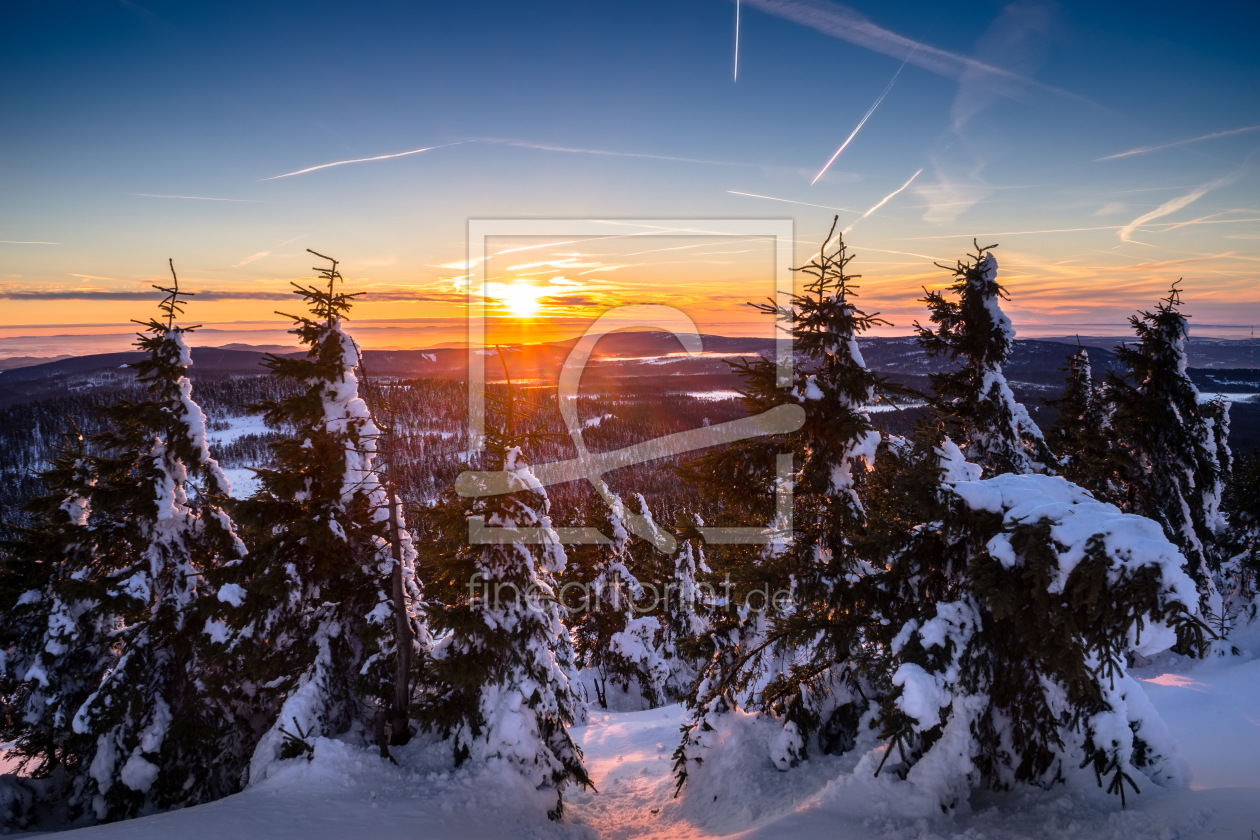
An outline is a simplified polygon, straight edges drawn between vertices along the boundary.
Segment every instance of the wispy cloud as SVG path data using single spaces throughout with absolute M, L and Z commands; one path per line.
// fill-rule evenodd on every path
M 1248 133 L 1260 130 L 1260 124 L 1201 135 L 1170 142 L 1139 147 L 1096 159 L 1096 162 L 1119 159 L 1142 155 L 1170 148 L 1183 146 L 1205 141 Z
M 261 203 L 256 200 L 237 199 L 183 195 L 132 193 L 133 196 L 163 199 L 177 199 L 207 201 L 242 203 Z
M 1083 97 L 1055 87 L 1042 84 L 1022 74 L 970 57 L 933 47 L 879 26 L 852 8 L 823 0 L 742 0 L 747 4 L 766 12 L 873 51 L 899 59 L 907 57 L 911 64 L 949 78 L 960 79 L 966 72 L 977 78 L 983 78 L 1005 95 L 1017 97 L 1023 89 L 1034 89 L 1093 104 Z
M 922 219 L 933 224 L 945 224 L 953 222 L 963 213 L 992 194 L 993 188 L 981 175 L 983 164 L 975 161 L 970 169 L 965 169 L 934 157 L 933 162 L 936 175 L 935 182 L 917 186 L 916 191 L 928 204 Z
M 116 291 L 93 289 L 24 289 L 0 288 L 0 299 L 23 300 L 130 300 L 143 301 L 160 300 L 163 296 L 161 292 L 136 290 Z M 368 288 L 364 290 L 363 302 L 391 301 L 396 302 L 442 302 L 459 303 L 465 300 L 464 295 L 429 292 L 421 293 L 403 290 L 376 290 Z M 222 290 L 218 291 L 201 291 L 194 293 L 197 302 L 248 300 L 264 300 L 283 301 L 293 299 L 294 291 Z
M 457 145 L 461 145 L 464 141 L 458 141 L 453 143 L 442 144 L 400 152 L 360 158 L 342 160 L 321 164 L 266 178 L 260 180 L 265 181 L 281 179 L 305 174 L 330 168 L 354 164 L 380 161 L 400 158 L 419 154 L 440 148 L 444 148 Z
M 893 198 L 908 188 L 923 171 L 921 167 L 900 187 L 887 195 L 869 209 L 842 231 L 842 235 L 849 233 L 857 223 L 865 219 L 885 205 Z
M 959 71 L 958 89 L 951 107 L 951 126 L 930 156 L 936 183 L 919 185 L 916 190 L 930 205 L 922 218 L 931 223 L 949 223 L 992 194 L 994 188 L 983 176 L 984 170 L 999 152 L 991 133 L 973 136 L 965 130 L 972 120 L 1001 97 L 1019 99 L 1028 90 L 1045 90 L 1030 78 L 1046 55 L 1054 8 L 1034 0 L 1017 0 L 1005 6 L 979 39 L 975 58 Z M 1002 67 L 1008 76 L 995 76 L 989 68 Z
M 59 242 L 47 241 L 28 241 L 6 240 L 0 240 L 0 244 L 34 245 L 59 245 Z
M 247 265 L 255 261 L 271 255 L 272 251 L 262 251 L 246 257 L 239 262 L 231 266 L 232 268 L 236 268 Z
M 1132 233 L 1143 225 L 1154 220 L 1174 213 L 1190 205 L 1209 192 L 1215 189 L 1233 182 L 1238 176 L 1236 172 L 1232 174 L 1205 184 L 1184 195 L 1176 197 L 1165 202 L 1153 210 L 1140 216 L 1121 228 L 1119 232 L 1120 241 L 1132 242 Z

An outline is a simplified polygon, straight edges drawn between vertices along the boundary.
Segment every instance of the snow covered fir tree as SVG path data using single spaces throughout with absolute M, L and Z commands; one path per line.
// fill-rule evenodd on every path
M 1126 669 L 1132 657 L 1155 654 L 1180 640 L 1202 650 L 1207 631 L 1184 556 L 1154 521 L 1120 511 L 1060 477 L 1044 475 L 1060 463 L 1026 409 L 1015 401 L 1001 370 L 1015 335 L 1000 307 L 996 260 L 987 248 L 956 268 L 955 302 L 936 292 L 925 298 L 938 329 L 918 328 L 925 350 L 960 361 L 957 370 L 932 376 L 934 411 L 909 441 L 894 437 L 868 445 L 876 472 L 855 487 L 822 486 L 824 491 L 849 490 L 855 515 L 823 530 L 831 542 L 811 544 L 807 517 L 792 546 L 843 564 L 821 579 L 827 594 L 796 654 L 774 662 L 776 633 L 811 618 L 811 600 L 798 596 L 782 618 L 736 609 L 716 635 L 711 665 L 691 702 L 694 717 L 674 758 L 680 792 L 699 781 L 702 801 L 715 780 L 704 771 L 707 755 L 729 740 L 740 701 L 771 714 L 770 759 L 786 771 L 813 751 L 869 749 L 856 770 L 903 779 L 905 796 L 934 802 L 948 814 L 965 802 L 974 787 L 1053 786 L 1084 769 L 1123 801 L 1141 788 L 1138 777 L 1172 788 L 1185 783 L 1176 745 Z M 719 472 L 724 452 L 701 461 L 694 473 L 723 498 L 719 507 L 738 508 L 744 484 Z M 846 348 L 852 380 L 873 387 L 846 343 L 855 333 L 852 320 L 843 329 L 825 328 L 824 352 Z M 734 567 L 746 579 L 781 580 L 780 557 L 767 550 Z M 843 691 L 833 701 L 804 680 L 830 671 L 844 675 Z M 802 323 L 818 304 L 801 295 L 787 316 Z M 845 304 L 844 251 L 836 259 L 836 303 Z M 771 393 L 767 364 L 753 395 Z M 870 391 L 844 406 L 851 415 L 874 396 Z M 828 277 L 825 245 L 814 271 Z M 798 594 L 806 577 L 793 574 L 788 581 Z M 757 464 L 759 459 L 741 453 L 735 465 Z M 851 476 L 848 463 L 828 474 Z M 828 419 L 846 416 L 832 407 Z
M 1054 474 L 1055 458 L 1049 451 L 1041 432 L 1024 406 L 1017 402 L 1001 370 L 1011 352 L 1016 332 L 1000 307 L 1006 291 L 997 283 L 998 264 L 991 247 L 983 248 L 976 244 L 976 253 L 953 269 L 956 281 L 948 290 L 957 299 L 952 299 L 942 291 L 927 292 L 925 301 L 933 327 L 915 326 L 921 346 L 930 357 L 941 356 L 960 366 L 955 370 L 932 374 L 933 407 L 951 435 L 966 444 L 964 454 L 983 467 L 986 477 L 1003 472 Z
M 240 562 L 246 551 L 222 507 L 230 489 L 222 471 L 208 453 L 205 416 L 193 399 L 186 371 L 191 362 L 184 336 L 195 327 L 177 327 L 183 296 L 176 277 L 160 306 L 164 320 L 150 319 L 136 345 L 147 355 L 132 366 L 147 398 L 121 401 L 102 410 L 111 430 L 93 436 L 90 456 L 77 440 L 46 477 L 54 493 L 38 502 L 35 512 L 45 524 L 15 547 L 16 556 L 29 558 L 25 582 L 33 587 L 17 597 L 26 614 L 26 682 L 40 687 L 27 695 L 18 740 L 39 747 L 28 754 L 37 761 L 35 777 L 49 777 L 47 804 L 74 818 L 88 807 L 100 821 L 118 819 L 147 811 L 212 800 L 237 790 L 249 739 L 248 726 L 238 714 L 223 672 L 216 669 L 205 628 L 220 599 L 232 597 L 232 586 L 215 587 L 224 569 Z
M 68 434 L 57 456 L 42 475 L 48 493 L 26 503 L 35 524 L 18 530 L 16 537 L 4 546 L 4 562 L 0 584 L 4 622 L 4 657 L 5 739 L 13 744 L 12 753 L 30 780 L 14 779 L 8 786 L 3 817 L 8 827 L 26 828 L 45 810 L 62 811 L 70 818 L 84 810 L 88 770 L 95 744 L 92 738 L 75 732 L 70 723 L 116 659 L 110 637 L 111 624 L 99 624 L 92 613 L 92 588 L 78 578 L 92 563 L 88 522 L 92 475 L 82 435 Z
M 1175 282 L 1166 298 L 1161 300 L 1154 311 L 1144 311 L 1130 318 L 1137 340 L 1136 346 L 1121 346 L 1115 351 L 1127 369 L 1127 377 L 1110 376 L 1105 393 L 1112 407 L 1110 421 L 1122 484 L 1125 509 L 1156 520 L 1187 559 L 1187 571 L 1198 583 L 1204 608 L 1214 613 L 1222 608 L 1215 578 L 1222 559 L 1216 543 L 1228 526 L 1221 514 L 1222 494 L 1230 463 L 1227 408 L 1219 403 L 1201 403 L 1199 391 L 1187 374 L 1185 343 L 1190 325 L 1180 310 L 1180 293 Z
M 524 447 L 541 442 L 546 434 L 534 421 L 535 406 L 519 398 L 508 375 L 504 391 L 486 394 L 498 417 L 486 428 L 484 460 L 499 469 L 506 480 L 506 493 L 468 500 L 451 491 L 439 510 L 442 542 L 431 592 L 430 625 L 437 639 L 427 666 L 425 692 L 417 707 L 422 724 L 450 741 L 456 763 L 492 764 L 516 772 L 552 803 L 546 812 L 555 821 L 564 815 L 564 790 L 571 785 L 592 786 L 581 752 L 569 733 L 578 709 L 573 690 L 574 653 L 557 596 L 560 576 L 567 567 L 566 551 L 551 523 L 548 496 L 525 460 Z
M 609 708 L 609 686 L 626 694 L 635 686 L 639 697 L 652 708 L 666 703 L 671 670 L 665 651 L 667 630 L 655 615 L 636 616 L 637 607 L 649 609 L 648 594 L 630 567 L 642 565 L 631 553 L 657 550 L 656 545 L 645 540 L 632 544 L 632 537 L 626 526 L 627 511 L 623 500 L 601 481 L 597 494 L 607 504 L 606 523 L 600 530 L 610 541 L 569 548 L 568 555 L 580 557 L 583 548 L 595 556 L 578 565 L 570 581 L 580 584 L 581 601 L 572 605 L 569 623 L 578 661 L 588 673 L 588 681 L 599 708 Z M 642 517 L 648 522 L 653 521 L 641 494 L 637 499 Z M 589 580 L 581 579 L 583 570 L 589 572 Z M 662 594 L 657 590 L 651 597 L 656 601 Z
M 397 657 L 402 644 L 409 659 L 420 659 L 426 638 L 415 566 L 416 551 L 397 504 L 391 504 L 375 467 L 379 430 L 357 388 L 358 347 L 343 326 L 355 296 L 341 291 L 336 260 L 330 266 L 317 270 L 326 285 L 293 285 L 311 314 L 294 316 L 294 334 L 306 349 L 304 357 L 269 356 L 265 363 L 274 376 L 295 383 L 299 390 L 291 396 L 252 407 L 271 425 L 291 429 L 291 436 L 274 445 L 275 467 L 259 470 L 260 491 L 237 506 L 236 516 L 254 537 L 253 549 L 238 567 L 240 602 L 224 617 L 232 651 L 263 708 L 279 706 L 256 748 L 248 771 L 251 785 L 264 780 L 275 762 L 313 752 L 315 738 L 351 734 L 386 747 L 385 726 L 391 722 L 390 742 L 407 743 L 411 725 L 396 710 Z M 411 682 L 413 670 L 401 675 Z
M 811 747 L 826 752 L 846 748 L 856 722 L 852 703 L 861 692 L 860 675 L 852 661 L 862 646 L 864 579 L 872 569 L 853 549 L 865 526 L 865 511 L 858 491 L 881 439 L 863 408 L 874 399 L 879 378 L 865 367 L 857 338 L 880 321 L 855 307 L 856 289 L 846 269 L 852 258 L 833 225 L 815 260 L 801 269 L 810 279 L 789 306 L 773 301 L 758 306 L 791 332 L 799 360 L 790 391 L 779 387 L 777 365 L 765 359 L 742 366 L 744 403 L 752 414 L 783 405 L 799 407 L 805 418 L 800 431 L 788 436 L 745 441 L 706 457 L 690 467 L 690 476 L 716 500 L 713 523 L 765 522 L 769 542 L 763 546 L 713 546 L 709 551 L 709 564 L 736 584 L 724 607 L 712 615 L 706 658 L 690 702 L 695 716 L 674 758 L 680 787 L 694 765 L 703 763 L 705 748 L 723 716 L 748 707 L 775 715 L 784 729 L 771 748 L 771 759 L 784 770 L 807 758 Z M 779 499 L 791 492 L 791 508 L 784 511 Z M 780 474 L 779 463 L 788 465 L 789 475 Z
M 301 834 L 314 819 L 372 829 L 531 834 L 726 835 L 759 825 L 786 833 L 807 818 L 881 836 L 1001 832 L 1027 807 L 1064 835 L 1094 819 L 1118 836 L 1179 835 L 1195 827 L 1149 816 L 1190 794 L 1185 721 L 1232 713 L 1220 706 L 1170 703 L 1162 691 L 1211 692 L 1210 682 L 1253 666 L 1259 630 L 1260 472 L 1255 453 L 1230 451 L 1230 402 L 1199 393 L 1179 287 L 1131 320 L 1135 339 L 1111 353 L 1095 344 L 1017 341 L 994 248 L 976 248 L 925 292 L 926 320 L 896 346 L 917 370 L 880 365 L 882 321 L 851 269 L 854 257 L 834 221 L 819 250 L 796 272 L 798 294 L 753 306 L 793 342 L 791 372 L 767 352 L 734 357 L 740 402 L 666 393 L 626 394 L 612 375 L 575 399 L 587 420 L 566 413 L 542 371 L 556 347 L 498 348 L 504 374 L 487 384 L 484 442 L 467 426 L 465 374 L 398 374 L 383 351 L 362 351 L 349 332 L 358 300 L 332 259 L 292 290 L 306 311 L 290 316 L 296 351 L 265 353 L 259 374 L 216 379 L 191 341 L 180 280 L 160 286 L 160 317 L 145 321 L 127 372 L 135 378 L 114 396 L 75 395 L 49 446 L 21 510 L 0 511 L 0 748 L 13 770 L 0 777 L 0 820 L 7 831 L 71 828 L 184 809 L 191 820 L 237 808 Z M 791 427 L 573 481 L 562 476 L 575 451 L 606 457 L 670 435 L 771 413 Z M 1062 388 L 1021 381 L 1030 344 L 1048 344 Z M 677 359 L 651 356 L 651 379 Z M 303 814 L 272 806 L 297 795 Z

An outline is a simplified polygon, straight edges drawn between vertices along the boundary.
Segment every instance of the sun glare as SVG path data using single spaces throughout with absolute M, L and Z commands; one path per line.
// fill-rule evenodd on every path
M 504 306 L 512 315 L 522 318 L 532 317 L 538 313 L 541 307 L 539 299 L 543 291 L 526 282 L 518 282 L 504 286 L 500 298 Z

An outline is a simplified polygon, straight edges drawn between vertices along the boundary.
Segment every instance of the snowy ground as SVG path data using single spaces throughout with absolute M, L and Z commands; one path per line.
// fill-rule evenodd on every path
M 199 840 L 223 837 L 310 840 L 352 837 L 390 838 L 701 838 L 710 837 L 893 840 L 1036 838 L 1133 838 L 1247 840 L 1260 826 L 1260 656 L 1260 627 L 1251 628 L 1243 656 L 1226 661 L 1192 662 L 1169 656 L 1139 671 L 1147 692 L 1177 737 L 1193 771 L 1192 789 L 1169 792 L 1145 782 L 1127 809 L 1089 783 L 973 796 L 968 813 L 947 817 L 926 811 L 894 781 L 853 770 L 860 756 L 820 757 L 784 774 L 773 769 L 763 749 L 751 749 L 748 759 L 726 761 L 684 797 L 674 800 L 670 755 L 678 741 L 683 712 L 679 706 L 640 712 L 594 712 L 588 724 L 574 729 L 599 792 L 568 791 L 564 825 L 546 821 L 547 796 L 525 788 L 511 771 L 453 771 L 445 746 L 421 742 L 397 751 L 398 768 L 367 751 L 337 741 L 319 740 L 314 761 L 296 760 L 255 788 L 206 806 L 67 833 L 67 840 Z
M 246 434 L 262 435 L 270 431 L 260 416 L 239 416 L 226 418 L 230 428 L 223 430 L 213 430 L 206 433 L 211 446 L 230 444 Z M 246 499 L 253 495 L 259 487 L 259 483 L 253 471 L 247 468 L 233 468 L 223 470 L 231 486 L 231 497 L 238 499 Z
M 248 499 L 258 490 L 260 483 L 253 470 L 246 468 L 236 468 L 234 469 L 225 469 L 224 472 L 231 486 L 230 496 L 235 499 Z
M 225 418 L 230 427 L 225 430 L 212 430 L 207 432 L 207 437 L 211 445 L 230 443 L 247 434 L 261 435 L 271 431 L 265 423 L 262 417 L 249 415 Z

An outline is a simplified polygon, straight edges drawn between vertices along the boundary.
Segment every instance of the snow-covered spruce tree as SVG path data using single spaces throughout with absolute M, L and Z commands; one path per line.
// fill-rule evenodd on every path
M 1001 370 L 1013 349 L 1015 330 L 1001 309 L 1001 299 L 1008 297 L 997 281 L 998 264 L 990 246 L 982 248 L 976 243 L 977 252 L 966 262 L 959 261 L 953 270 L 957 281 L 946 290 L 925 292 L 924 302 L 928 305 L 934 329 L 914 323 L 921 347 L 932 357 L 942 357 L 957 368 L 929 375 L 935 396 L 929 402 L 945 423 L 949 434 L 960 441 L 964 455 L 984 468 L 986 477 L 1007 472 L 1022 473 L 1054 473 L 1056 464 L 1040 430 L 1023 405 L 1017 402 Z
M 669 560 L 673 572 L 664 585 L 663 621 L 664 637 L 662 646 L 668 671 L 664 692 L 671 702 L 686 698 L 697 677 L 696 651 L 704 648 L 703 642 L 710 628 L 708 616 L 716 596 L 712 583 L 702 580 L 702 575 L 712 574 L 706 560 L 702 537 L 697 532 L 679 540 L 675 553 Z M 703 527 L 703 520 L 698 520 L 695 525 Z
M 1102 786 L 1124 798 L 1143 776 L 1162 786 L 1177 786 L 1185 780 L 1175 744 L 1136 681 L 1125 670 L 1128 653 L 1150 655 L 1171 646 L 1179 636 L 1203 639 L 1194 584 L 1181 569 L 1183 558 L 1153 521 L 1121 512 L 1060 477 L 1006 474 L 980 481 L 981 467 L 969 462 L 939 428 L 922 425 L 911 450 L 898 453 L 893 486 L 901 502 L 893 508 L 881 508 L 870 529 L 885 550 L 879 613 L 889 622 L 871 633 L 886 650 L 888 683 L 879 722 L 888 746 L 881 756 L 869 754 L 858 769 L 897 774 L 950 813 L 976 785 L 1005 790 L 1018 782 L 1050 787 L 1078 769 L 1091 769 Z
M 208 451 L 205 415 L 193 400 L 187 370 L 192 360 L 184 335 L 195 327 L 178 327 L 175 322 L 183 310 L 177 277 L 160 305 L 164 318 L 147 321 L 136 345 L 147 355 L 132 366 L 148 398 L 120 401 L 101 410 L 111 429 L 93 437 L 93 483 L 88 491 L 91 564 L 79 573 L 92 592 L 88 616 L 99 626 L 114 625 L 113 640 L 121 654 L 101 682 L 77 710 L 71 723 L 75 734 L 93 739 L 94 748 L 83 790 L 100 820 L 115 820 L 151 810 L 205 802 L 237 791 L 251 735 L 206 653 L 211 641 L 206 624 L 222 602 L 240 597 L 233 587 L 215 588 L 216 577 L 246 553 L 222 507 L 231 487 Z
M 568 551 L 589 579 L 580 581 L 585 596 L 580 603 L 571 605 L 569 626 L 578 662 L 587 671 L 600 708 L 608 708 L 608 684 L 620 685 L 623 692 L 636 685 L 644 702 L 653 708 L 666 703 L 666 685 L 670 672 L 663 652 L 664 633 L 659 619 L 653 615 L 636 615 L 636 607 L 649 612 L 660 605 L 647 600 L 648 594 L 631 568 L 638 565 L 632 555 L 631 535 L 626 527 L 626 510 L 623 500 L 600 480 L 597 488 L 599 497 L 607 503 L 604 527 L 599 531 L 610 539 L 611 543 L 580 546 Z M 637 495 L 641 515 L 651 524 L 651 514 L 642 495 Z M 638 545 L 653 551 L 653 546 L 645 540 Z M 655 591 L 653 601 L 660 602 L 660 591 Z
M 1227 406 L 1199 403 L 1199 392 L 1188 375 L 1185 342 L 1188 335 L 1188 318 L 1180 312 L 1180 292 L 1174 283 L 1168 296 L 1160 301 L 1154 312 L 1144 311 L 1129 318 L 1138 340 L 1135 346 L 1121 345 L 1115 352 L 1127 369 L 1126 376 L 1109 375 L 1107 392 L 1112 408 L 1112 425 L 1124 482 L 1123 509 L 1160 522 L 1168 539 L 1179 547 L 1187 562 L 1186 571 L 1196 580 L 1205 609 L 1214 613 L 1222 608 L 1214 579 L 1221 562 L 1216 542 L 1227 526 L 1219 508 L 1229 468 L 1229 452 L 1223 437 L 1228 433 Z
M 1060 473 L 1070 481 L 1090 491 L 1098 499 L 1115 503 L 1120 501 L 1118 492 L 1122 483 L 1117 475 L 1118 460 L 1112 446 L 1110 407 L 1104 387 L 1093 379 L 1087 348 L 1080 347 L 1068 360 L 1065 366 L 1065 388 L 1059 399 L 1046 402 L 1059 413 L 1054 424 L 1046 433 L 1048 445 L 1061 462 Z
M 845 269 L 852 258 L 833 226 L 817 257 L 800 270 L 811 278 L 789 306 L 761 303 L 757 308 L 772 315 L 792 333 L 798 362 L 791 392 L 778 388 L 776 364 L 764 359 L 742 366 L 744 403 L 751 414 L 788 404 L 803 408 L 804 422 L 798 432 L 740 442 L 695 461 L 684 475 L 705 490 L 717 517 L 715 525 L 769 522 L 773 531 L 787 526 L 776 522 L 777 460 L 783 452 L 792 454 L 791 534 L 781 534 L 768 546 L 712 546 L 707 556 L 716 573 L 732 583 L 722 610 L 711 613 L 707 656 L 689 701 L 692 715 L 674 759 L 679 788 L 703 757 L 721 716 L 737 709 L 758 710 L 781 720 L 784 729 L 771 748 L 771 760 L 783 771 L 806 758 L 812 748 L 828 754 L 851 748 L 860 676 L 850 659 L 862 643 L 869 616 L 862 607 L 871 566 L 853 548 L 865 525 L 865 511 L 858 492 L 865 470 L 857 462 L 871 463 L 881 440 L 863 407 L 873 400 L 881 380 L 865 366 L 856 338 L 881 321 L 854 306 L 855 287 Z
M 500 467 L 508 480 L 508 494 L 466 500 L 449 490 L 433 515 L 440 534 L 435 550 L 436 578 L 428 583 L 430 627 L 436 640 L 426 666 L 425 690 L 416 708 L 422 724 L 451 742 L 456 764 L 503 764 L 517 771 L 535 788 L 555 795 L 547 816 L 558 821 L 563 815 L 563 791 L 571 783 L 593 788 L 579 748 L 569 734 L 577 703 L 571 684 L 575 657 L 557 598 L 558 576 L 566 569 L 566 552 L 550 522 L 548 496 L 525 460 L 521 447 L 541 442 L 547 436 L 519 413 L 525 404 L 516 397 L 509 378 L 505 393 L 488 392 L 487 401 L 500 417 L 486 432 L 486 463 Z M 492 538 L 474 539 L 483 528 L 497 529 Z M 536 529 L 533 535 L 513 534 L 523 528 Z
M 0 636 L 0 695 L 3 699 L 0 738 L 12 744 L 10 755 L 18 759 L 21 773 L 32 780 L 24 797 L 8 797 L 9 811 L 0 814 L 0 824 L 9 829 L 30 828 L 39 808 L 61 810 L 61 815 L 72 820 L 83 814 L 81 791 L 95 743 L 92 738 L 74 733 L 69 722 L 116 660 L 111 625 L 102 625 L 92 613 L 92 590 L 82 576 L 92 566 L 91 535 L 87 526 L 92 475 L 82 436 L 68 435 L 58 455 L 39 477 L 48 491 L 24 505 L 32 524 L 16 530 L 14 538 L 0 545 Z
M 400 405 L 392 389 L 380 387 L 369 378 L 360 353 L 359 368 L 364 380 L 364 396 L 374 423 L 379 427 L 380 435 L 377 443 L 380 487 L 376 494 L 376 503 L 384 502 L 386 513 L 386 536 L 391 560 L 392 608 L 395 638 L 393 658 L 393 701 L 383 727 L 390 729 L 387 740 L 384 732 L 378 731 L 378 741 L 400 746 L 409 743 L 413 732 L 410 722 L 410 711 L 418 651 L 422 651 L 430 642 L 422 615 L 412 614 L 422 607 L 418 571 L 418 553 L 405 523 L 399 486 L 404 464 L 401 456 L 400 425 Z
M 393 599 L 395 562 L 389 540 L 390 504 L 374 468 L 378 431 L 357 388 L 358 348 L 342 325 L 355 296 L 338 291 L 337 261 L 315 254 L 332 262 L 329 268 L 317 270 L 328 286 L 292 284 L 312 315 L 294 317 L 294 333 L 307 349 L 305 357 L 268 356 L 264 364 L 276 375 L 304 388 L 296 395 L 254 406 L 270 425 L 290 429 L 292 436 L 273 445 L 275 468 L 257 470 L 260 492 L 236 506 L 237 518 L 257 535 L 257 545 L 239 569 L 250 596 L 228 621 L 242 639 L 242 677 L 251 680 L 270 703 L 272 716 L 250 762 L 250 784 L 263 780 L 275 761 L 309 754 L 315 738 L 355 733 L 367 742 L 382 742 L 387 712 L 393 707 L 397 634 Z M 416 551 L 399 513 L 396 530 L 414 654 L 422 654 L 425 636 L 414 569 Z
M 1237 456 L 1232 466 L 1224 507 L 1230 527 L 1223 544 L 1227 558 L 1218 574 L 1223 601 L 1218 619 L 1223 625 L 1217 635 L 1226 636 L 1231 629 L 1254 622 L 1258 615 L 1257 583 L 1260 578 L 1260 454 L 1253 452 Z

